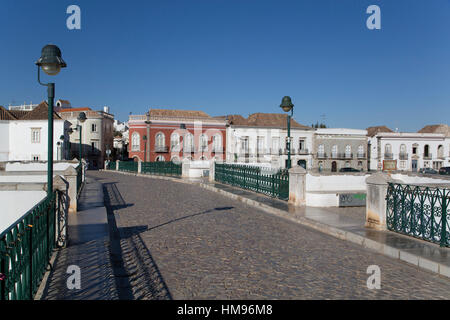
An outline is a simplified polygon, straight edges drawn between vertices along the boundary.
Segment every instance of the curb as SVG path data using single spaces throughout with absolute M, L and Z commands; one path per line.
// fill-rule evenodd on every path
M 266 212 L 288 220 L 311 228 L 315 230 L 342 240 L 354 243 L 383 255 L 394 258 L 418 267 L 421 269 L 429 271 L 450 279 L 450 266 L 426 259 L 410 253 L 364 237 L 360 235 L 346 231 L 302 217 L 295 218 L 285 211 L 274 208 L 251 199 L 246 198 L 211 186 L 200 182 L 181 180 L 170 177 L 127 172 L 122 172 L 114 170 L 102 170 L 99 171 L 112 171 L 116 173 L 171 181 L 196 185 L 208 190 L 221 194 L 229 198 L 242 202 L 251 206 L 256 207 Z

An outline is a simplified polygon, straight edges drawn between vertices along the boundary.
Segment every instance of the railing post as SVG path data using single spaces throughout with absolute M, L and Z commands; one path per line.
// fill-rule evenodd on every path
M 446 189 L 444 187 L 442 194 L 442 201 L 441 228 L 441 233 L 440 246 L 443 247 L 447 246 L 449 244 L 447 240 L 447 208 L 448 206 L 446 193 Z
M 116 160 L 116 169 L 114 170 L 119 171 L 119 164 L 120 160 Z
M 367 197 L 366 200 L 366 220 L 365 227 L 372 228 L 380 230 L 386 230 L 387 226 L 387 222 L 386 218 L 388 209 L 387 202 L 388 182 L 395 182 L 385 173 L 378 172 L 366 178 Z
M 142 171 L 142 163 L 139 159 L 138 163 L 138 167 L 137 172 L 140 174 Z

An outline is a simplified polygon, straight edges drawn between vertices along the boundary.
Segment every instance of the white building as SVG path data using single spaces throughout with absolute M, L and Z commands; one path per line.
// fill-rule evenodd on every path
M 88 161 L 89 167 L 94 169 L 103 168 L 104 161 L 107 157 L 106 150 L 113 148 L 113 128 L 114 116 L 109 113 L 109 108 L 102 111 L 94 111 L 86 106 L 82 108 L 71 108 L 61 109 L 58 113 L 61 118 L 69 121 L 72 125 L 72 132 L 70 135 L 70 158 L 74 157 L 79 158 L 79 153 L 80 135 L 78 130 L 77 132 L 77 124 L 82 127 L 81 131 L 82 137 L 82 157 Z M 81 123 L 77 119 L 81 112 L 85 113 L 87 118 L 85 122 Z
M 319 128 L 315 130 L 313 149 L 313 167 L 323 171 L 327 171 L 336 172 L 343 168 L 351 168 L 363 171 L 367 171 L 367 130 L 340 128 Z
M 226 117 L 229 123 L 227 130 L 227 134 L 226 161 L 230 163 L 269 164 L 273 167 L 285 167 L 288 154 L 286 146 L 287 132 L 287 114 L 255 113 L 250 115 L 247 119 L 239 115 L 230 115 Z M 300 165 L 308 169 L 312 167 L 312 148 L 314 129 L 300 124 L 291 118 L 291 158 L 292 166 Z
M 43 102 L 31 111 L 25 113 L 21 118 L 17 118 L 14 114 L 1 107 L 0 119 L 0 133 L 3 137 L 0 141 L 0 161 L 17 161 L 21 160 L 34 161 L 46 161 L 48 158 L 48 106 L 46 102 Z M 68 135 L 67 131 L 70 126 L 70 122 L 63 120 L 54 112 L 53 131 L 53 158 L 56 160 L 61 160 L 65 158 L 65 150 L 68 144 Z
M 13 105 L 15 106 L 9 105 L 8 108 L 10 110 L 15 110 L 26 111 L 30 111 L 37 107 L 39 105 L 37 104 L 31 104 L 33 103 L 28 104 L 24 103 L 23 105 Z
M 408 171 L 417 171 L 423 168 L 432 168 L 436 170 L 444 166 L 450 166 L 450 134 L 447 125 L 424 126 L 424 128 L 417 133 L 401 132 L 380 132 L 368 137 L 368 142 L 370 150 L 370 170 L 383 170 L 384 161 L 394 162 L 397 170 Z M 440 129 L 445 129 L 444 132 Z

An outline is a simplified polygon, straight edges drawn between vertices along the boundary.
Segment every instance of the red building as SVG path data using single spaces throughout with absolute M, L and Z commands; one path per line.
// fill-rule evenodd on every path
M 129 126 L 129 157 L 137 161 L 182 161 L 183 159 L 200 160 L 208 160 L 215 158 L 218 160 L 225 160 L 226 133 L 227 119 L 214 118 L 201 111 L 176 110 L 158 109 L 152 109 L 145 115 L 130 115 L 128 124 Z

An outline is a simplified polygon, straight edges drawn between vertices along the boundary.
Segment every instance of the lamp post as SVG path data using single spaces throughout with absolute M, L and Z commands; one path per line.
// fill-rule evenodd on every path
M 52 76 L 56 75 L 60 72 L 61 68 L 65 68 L 67 66 L 62 58 L 60 49 L 54 45 L 45 45 L 41 52 L 41 56 L 35 64 L 38 66 L 38 83 L 47 87 L 48 95 L 48 155 L 47 186 L 47 195 L 52 197 L 53 193 L 53 110 L 55 90 L 55 83 L 49 83 L 45 84 L 40 82 L 40 70 L 41 66 L 45 73 Z
M 80 167 L 82 164 L 82 127 L 78 122 L 77 124 L 77 130 L 79 130 L 79 155 Z M 84 112 L 80 112 L 77 118 L 77 121 L 83 123 L 84 123 L 86 119 L 86 115 Z
M 293 114 L 293 109 L 294 105 L 293 105 L 290 96 L 286 96 L 282 98 L 282 102 L 280 106 L 283 110 L 283 111 L 287 112 L 291 111 L 291 114 L 287 116 L 287 134 L 286 147 L 288 151 L 288 158 L 286 162 L 286 168 L 289 169 L 291 168 L 291 147 L 290 149 L 291 144 L 290 129 L 290 124 L 291 118 Z
M 146 136 L 143 136 L 147 139 L 150 135 L 150 123 L 151 123 L 150 119 L 150 115 L 149 111 L 147 111 L 146 116 L 146 122 L 145 120 L 146 126 Z M 145 144 L 146 151 L 145 152 L 145 159 L 150 159 L 150 145 L 147 146 L 148 143 L 149 145 L 149 141 L 146 141 Z M 147 153 L 148 151 L 148 155 Z M 145 160 L 144 162 L 146 162 Z
M 147 136 L 145 135 L 143 136 L 144 144 L 144 162 L 146 162 L 147 152 Z

